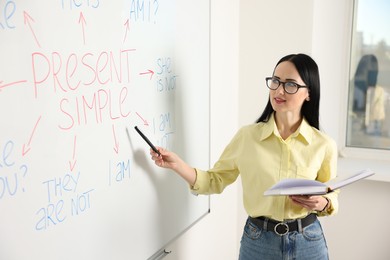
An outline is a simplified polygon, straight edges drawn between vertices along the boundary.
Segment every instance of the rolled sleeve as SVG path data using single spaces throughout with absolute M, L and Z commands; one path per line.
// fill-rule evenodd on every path
M 200 194 L 204 194 L 206 191 L 205 187 L 207 187 L 207 185 L 205 184 L 209 183 L 209 177 L 207 173 L 207 172 L 200 170 L 195 168 L 196 176 L 196 180 L 194 184 L 195 185 L 190 186 L 190 188 L 193 193 Z
M 194 185 L 190 188 L 193 193 L 206 195 L 213 194 L 220 194 L 225 188 L 227 186 L 233 182 L 237 178 L 236 174 L 232 175 L 232 174 L 210 171 L 212 170 L 206 171 L 198 169 L 195 169 L 197 176 Z
M 325 197 L 329 200 L 329 205 L 327 209 L 323 211 L 317 213 L 318 216 L 326 216 L 335 215 L 338 211 L 339 206 L 338 205 L 338 195 L 340 191 L 338 190 L 335 191 L 326 195 Z

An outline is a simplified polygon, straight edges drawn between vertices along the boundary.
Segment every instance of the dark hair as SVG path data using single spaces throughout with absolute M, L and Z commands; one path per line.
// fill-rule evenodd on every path
M 300 76 L 303 81 L 309 88 L 310 96 L 310 100 L 303 103 L 301 110 L 301 114 L 308 122 L 312 126 L 319 130 L 319 114 L 320 92 L 320 79 L 318 67 L 315 61 L 309 56 L 305 54 L 291 54 L 286 56 L 279 60 L 275 67 L 276 68 L 281 62 L 288 61 L 294 64 Z M 256 122 L 267 122 L 274 111 L 271 104 L 269 99 L 268 102 L 262 114 Z

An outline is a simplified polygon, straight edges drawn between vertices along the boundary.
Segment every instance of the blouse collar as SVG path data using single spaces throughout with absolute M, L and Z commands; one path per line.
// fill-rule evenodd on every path
M 307 142 L 309 145 L 312 141 L 313 133 L 313 129 L 304 117 L 298 129 L 289 137 L 300 139 L 302 138 L 302 141 Z M 260 139 L 261 141 L 266 139 L 267 138 L 272 134 L 276 136 L 280 137 L 280 135 L 277 128 L 274 116 L 274 113 L 272 113 L 267 123 L 264 123 L 262 127 L 262 131 L 260 133 Z

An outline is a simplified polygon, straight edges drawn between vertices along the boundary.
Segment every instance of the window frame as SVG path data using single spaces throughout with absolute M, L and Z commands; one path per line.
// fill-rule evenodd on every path
M 342 105 L 342 111 L 340 111 L 342 114 L 342 119 L 340 124 L 341 128 L 340 135 L 341 146 L 339 152 L 339 156 L 342 158 L 349 158 L 367 160 L 372 160 L 389 161 L 390 155 L 390 146 L 388 149 L 380 148 L 369 148 L 353 146 L 348 146 L 347 144 L 349 131 L 348 124 L 350 124 L 349 119 L 349 114 L 352 110 L 351 96 L 353 92 L 352 91 L 353 84 L 350 84 L 354 73 L 355 68 L 353 66 L 360 58 L 360 56 L 356 55 L 356 42 L 354 42 L 355 35 L 357 34 L 357 22 L 359 18 L 357 12 L 358 8 L 359 0 L 352 0 L 351 24 L 349 34 L 349 38 L 347 55 L 348 63 L 347 75 L 345 78 L 345 83 L 348 88 L 343 88 L 342 94 L 343 96 L 343 100 L 345 105 Z

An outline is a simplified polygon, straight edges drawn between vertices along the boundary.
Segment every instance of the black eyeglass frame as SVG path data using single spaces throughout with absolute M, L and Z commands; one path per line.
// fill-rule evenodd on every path
M 287 82 L 283 82 L 276 78 L 272 77 L 265 77 L 266 85 L 269 89 L 273 90 L 277 90 L 280 86 L 281 84 L 284 90 L 287 94 L 293 94 L 297 93 L 300 88 L 309 88 L 309 86 L 304 86 L 294 82 L 289 81 Z M 286 89 L 285 84 L 288 83 L 293 84 L 297 87 L 295 92 L 288 92 Z M 272 88 L 268 85 L 268 81 L 270 80 L 277 80 L 279 82 L 278 87 L 274 88 Z

